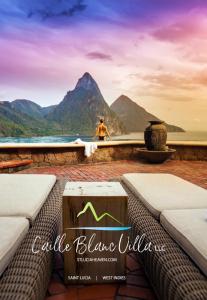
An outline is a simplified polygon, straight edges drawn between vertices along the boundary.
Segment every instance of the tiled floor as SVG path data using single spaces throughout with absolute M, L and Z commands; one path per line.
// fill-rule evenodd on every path
M 192 182 L 205 188 L 207 188 L 207 162 L 191 161 L 168 161 L 160 165 L 154 165 L 131 161 L 119 161 L 103 164 L 65 166 L 32 168 L 19 173 L 55 174 L 60 178 L 66 178 L 71 181 L 100 181 L 109 180 L 120 176 L 125 173 L 132 172 L 161 172 L 174 174 Z M 56 254 L 54 271 L 48 288 L 46 300 L 110 300 L 114 299 L 119 300 L 127 300 L 140 299 L 151 300 L 156 299 L 151 287 L 135 254 L 129 253 L 127 256 L 127 261 L 126 265 L 127 271 L 127 283 L 122 285 L 113 284 L 82 286 L 65 286 L 63 282 L 63 263 L 61 254 Z
M 201 186 L 207 189 L 207 161 L 171 161 L 169 160 L 162 164 L 147 164 L 142 162 L 126 161 L 118 161 L 109 163 L 101 164 L 80 165 L 68 166 L 59 166 L 45 167 L 33 168 L 22 171 L 20 173 L 56 174 L 59 178 L 64 177 L 71 181 L 102 181 L 107 180 L 118 177 L 125 173 L 136 172 L 157 173 L 155 172 L 164 173 L 170 173 L 181 177 L 185 179 Z

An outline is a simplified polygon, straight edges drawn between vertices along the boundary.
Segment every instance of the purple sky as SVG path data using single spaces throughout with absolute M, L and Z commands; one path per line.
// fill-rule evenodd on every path
M 207 129 L 207 25 L 207 0 L 175 0 L 171 1 L 161 0 L 104 0 L 100 1 L 88 0 L 30 0 L 1 0 L 0 19 L 0 100 L 12 100 L 18 98 L 30 99 L 44 106 L 60 102 L 67 91 L 73 89 L 78 79 L 86 71 L 90 72 L 98 84 L 106 100 L 110 104 L 121 94 L 125 94 L 157 116 L 169 122 L 182 126 L 187 129 L 202 130 Z

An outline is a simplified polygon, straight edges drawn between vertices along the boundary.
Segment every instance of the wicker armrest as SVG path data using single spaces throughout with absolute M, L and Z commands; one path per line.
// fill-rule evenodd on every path
M 57 181 L 36 219 L 32 227 L 29 231 L 15 255 L 11 263 L 0 280 L 0 299 L 9 300 L 15 299 L 16 300 L 40 300 L 44 299 L 52 270 L 52 261 L 53 255 L 52 251 L 47 252 L 43 251 L 36 253 L 32 253 L 32 245 L 36 237 L 39 236 L 42 241 L 38 240 L 39 246 L 46 242 L 53 243 L 58 233 L 58 229 L 61 221 L 62 199 L 63 190 L 65 185 L 65 181 Z
M 160 224 L 145 207 L 142 203 L 129 189 L 124 183 L 122 183 L 129 196 L 128 208 L 129 218 L 129 222 L 132 226 L 132 240 L 138 235 L 146 234 L 145 243 L 151 242 L 153 246 L 165 245 L 165 252 L 145 251 L 143 253 L 139 253 L 146 273 L 159 299 L 168 300 L 203 300 L 207 299 L 207 282 L 206 278 L 199 269 L 189 257 L 168 234 Z

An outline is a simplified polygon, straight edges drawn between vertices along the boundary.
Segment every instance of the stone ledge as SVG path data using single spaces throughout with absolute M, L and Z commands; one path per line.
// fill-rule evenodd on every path
M 110 141 L 108 142 L 97 142 L 98 148 L 92 156 L 88 158 L 84 156 L 84 145 L 74 144 L 70 143 L 66 144 L 0 144 L 0 161 L 17 160 L 29 159 L 33 161 L 33 165 L 39 166 L 50 165 L 68 165 L 86 163 L 107 162 L 117 160 L 140 160 L 139 149 L 144 147 L 144 141 Z M 171 142 L 169 140 L 168 145 L 169 147 L 176 150 L 171 159 L 180 160 L 207 160 L 207 143 Z
M 85 146 L 84 145 L 72 143 L 0 143 L 0 149 L 7 149 L 20 148 L 24 149 L 29 148 L 82 148 Z M 129 145 L 136 146 L 136 145 L 140 146 L 144 146 L 144 141 L 139 141 L 131 140 L 129 141 L 114 141 L 96 142 L 97 146 L 100 147 L 122 146 L 126 145 L 129 146 Z M 203 141 L 168 141 L 167 144 L 169 146 L 185 146 L 198 147 L 196 146 L 203 147 L 207 147 L 207 142 Z

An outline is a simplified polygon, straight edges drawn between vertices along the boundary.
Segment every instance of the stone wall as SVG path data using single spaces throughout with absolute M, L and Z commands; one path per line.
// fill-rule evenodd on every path
M 172 158 L 172 159 L 183 160 L 189 160 L 206 161 L 207 159 L 207 145 L 206 147 L 202 146 L 198 146 L 182 145 L 173 145 L 172 149 L 176 149 L 176 151 Z
M 0 145 L 0 161 L 3 161 L 17 159 L 32 159 L 35 166 L 52 165 L 65 165 L 98 162 L 105 162 L 115 160 L 139 160 L 139 155 L 138 150 L 140 147 L 144 147 L 144 143 L 132 141 L 128 142 L 110 142 L 98 143 L 98 148 L 94 154 L 89 158 L 84 157 L 84 148 L 82 145 L 52 144 L 26 144 Z M 207 144 L 198 143 L 196 144 L 180 142 L 168 143 L 169 147 L 176 149 L 176 152 L 172 158 L 172 159 L 183 160 L 207 160 Z

